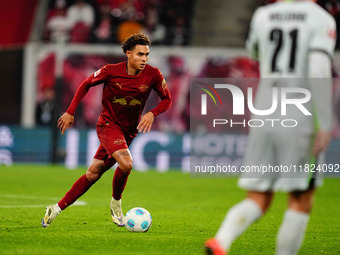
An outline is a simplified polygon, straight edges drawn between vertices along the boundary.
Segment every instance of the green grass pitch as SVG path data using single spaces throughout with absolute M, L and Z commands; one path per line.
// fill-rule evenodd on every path
M 0 254 L 114 254 L 203 254 L 203 244 L 206 239 L 214 235 L 227 211 L 232 205 L 244 198 L 245 192 L 237 188 L 236 179 L 205 179 L 191 178 L 189 174 L 184 174 L 177 171 L 162 173 L 151 171 L 145 173 L 135 172 L 131 174 L 122 200 L 124 212 L 135 206 L 145 207 L 152 214 L 153 222 L 151 229 L 145 233 L 132 233 L 123 228 L 118 228 L 112 223 L 108 205 L 111 198 L 111 186 L 113 171 L 108 171 L 80 200 L 86 202 L 86 206 L 71 206 L 59 215 L 49 228 L 41 228 L 40 221 L 44 214 L 45 206 L 57 202 L 71 186 L 75 180 L 84 173 L 85 169 L 68 170 L 60 166 L 49 166 L 15 165 L 11 167 L 0 166 Z M 340 179 L 325 179 L 325 185 L 316 192 L 315 205 L 300 254 L 340 254 L 340 184 Z M 279 193 L 275 198 L 274 204 L 262 220 L 254 224 L 234 243 L 230 254 L 274 254 L 276 236 L 286 204 L 286 194 Z

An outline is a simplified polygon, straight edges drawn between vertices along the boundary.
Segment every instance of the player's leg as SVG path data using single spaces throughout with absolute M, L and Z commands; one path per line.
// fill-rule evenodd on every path
M 122 192 L 123 192 L 129 175 L 131 172 L 133 166 L 133 162 L 131 154 L 129 150 L 130 149 L 122 149 L 115 151 L 112 156 L 117 161 L 118 165 L 118 166 L 115 172 L 113 180 L 113 195 L 112 193 L 113 198 L 117 200 L 121 199 Z
M 268 192 L 248 191 L 246 199 L 235 205 L 230 209 L 226 215 L 224 220 L 221 225 L 215 237 L 215 241 L 208 240 L 206 244 L 208 254 L 213 248 L 209 247 L 209 242 L 216 247 L 220 246 L 221 249 L 225 251 L 229 251 L 231 246 L 235 239 L 239 236 L 254 222 L 260 218 L 266 212 L 270 205 L 272 200 L 273 194 L 272 192 Z
M 260 218 L 266 212 L 270 205 L 273 196 L 273 192 L 266 192 L 248 191 L 247 198 L 242 201 L 231 208 L 228 212 L 221 226 L 216 235 L 216 238 L 225 250 L 229 250 L 234 240 L 240 235 L 254 222 Z
M 58 203 L 59 207 L 63 210 L 72 204 L 88 190 L 95 182 L 99 180 L 103 173 L 105 173 L 108 169 L 105 164 L 103 160 L 101 160 L 94 158 L 88 169 L 85 174 L 81 177 L 74 183 L 72 187 L 66 194 Z
M 125 187 L 127 180 L 132 168 L 132 158 L 130 153 L 128 147 L 132 140 L 128 137 L 125 136 L 120 127 L 108 122 L 104 124 L 100 123 L 97 124 L 97 134 L 99 139 L 101 143 L 105 149 L 105 152 L 108 156 L 108 158 L 113 160 L 119 164 L 115 172 L 113 180 L 113 193 L 110 205 L 110 209 L 113 222 L 120 227 L 124 226 L 124 220 L 123 213 L 121 205 L 121 195 Z
M 236 238 L 240 235 L 254 222 L 260 218 L 267 210 L 272 200 L 273 193 L 268 191 L 272 190 L 272 187 L 275 180 L 275 176 L 267 176 L 264 179 L 262 174 L 249 172 L 250 173 L 244 172 L 238 182 L 238 186 L 248 191 L 247 198 L 232 207 L 227 213 L 214 239 L 224 251 L 228 251 Z M 272 134 L 264 132 L 258 129 L 251 129 L 247 145 L 247 150 L 245 155 L 244 166 L 247 167 L 266 165 L 274 165 L 274 158 L 273 139 Z
M 301 246 L 309 219 L 309 214 L 312 208 L 314 192 L 315 188 L 322 183 L 321 178 L 317 173 L 312 174 L 304 171 L 300 172 L 284 173 L 282 179 L 278 180 L 274 189 L 288 192 L 288 207 L 284 214 L 284 216 L 279 230 L 277 236 L 276 245 L 276 254 L 296 254 Z M 308 164 L 316 161 L 315 163 L 323 163 L 323 158 L 321 154 L 315 158 L 310 155 L 313 142 L 309 133 L 299 132 L 293 128 L 292 131 L 288 136 L 277 136 L 278 142 L 285 145 L 283 146 L 278 146 L 278 155 L 281 156 L 280 162 L 285 166 L 293 165 L 294 166 L 300 165 L 303 163 Z
M 271 204 L 273 197 L 273 195 L 274 193 L 270 191 L 265 192 L 253 191 L 248 191 L 247 194 L 247 199 L 253 200 L 260 209 L 261 209 L 263 215 L 267 210 L 268 210 Z
M 107 125 L 97 124 L 97 134 L 99 139 L 101 143 L 105 149 L 105 153 L 109 155 L 109 159 L 115 160 L 118 164 L 113 180 L 113 197 L 117 201 L 121 199 L 121 195 L 125 187 L 126 182 L 129 175 L 131 171 L 133 164 L 132 157 L 128 147 L 132 143 L 132 138 L 125 136 L 121 129 L 121 128 L 107 122 Z
M 110 205 L 111 213 L 113 222 L 118 226 L 124 226 L 124 218 L 121 203 L 122 192 L 124 191 L 128 179 L 129 173 L 130 175 L 132 169 L 133 163 L 132 157 L 130 152 L 127 148 L 125 149 L 120 149 L 116 151 L 111 156 L 117 161 L 118 165 L 117 169 L 115 171 L 112 184 L 113 191 L 112 195 L 112 199 Z
M 104 160 L 94 159 L 93 160 L 86 173 L 82 176 L 75 182 L 71 188 L 59 202 L 55 205 L 51 205 L 46 208 L 46 213 L 43 219 L 42 218 L 42 223 L 43 227 L 48 227 L 51 222 L 55 219 L 58 214 L 76 201 L 80 197 L 98 180 L 99 180 L 103 173 L 104 173 L 109 169 L 105 164 Z
M 315 188 L 304 191 L 289 192 L 288 203 L 288 208 L 285 213 L 277 238 L 277 242 L 276 253 L 278 255 L 290 254 L 291 255 L 296 254 L 301 247 L 309 219 L 309 214 L 312 208 L 314 192 Z

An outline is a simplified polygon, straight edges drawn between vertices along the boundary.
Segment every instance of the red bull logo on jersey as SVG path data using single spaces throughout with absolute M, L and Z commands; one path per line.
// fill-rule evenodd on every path
M 134 98 L 130 96 L 129 96 L 122 98 L 118 98 L 114 97 L 112 101 L 112 103 L 119 104 L 122 106 L 126 107 L 141 106 L 143 105 L 143 99 L 139 100 Z

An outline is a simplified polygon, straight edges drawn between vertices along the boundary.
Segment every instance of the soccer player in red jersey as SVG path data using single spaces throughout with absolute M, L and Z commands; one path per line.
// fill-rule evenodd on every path
M 120 227 L 124 226 L 124 218 L 121 206 L 121 197 L 133 165 L 133 161 L 128 147 L 138 132 L 149 132 L 156 116 L 169 109 L 172 103 L 171 97 L 166 83 L 160 70 L 147 64 L 149 53 L 150 42 L 147 36 L 140 34 L 134 34 L 124 41 L 122 48 L 127 57 L 127 61 L 116 64 L 107 64 L 83 81 L 78 88 L 68 109 L 58 120 L 58 126 L 62 134 L 73 124 L 75 111 L 79 103 L 91 87 L 104 83 L 102 98 L 102 112 L 98 120 L 96 129 L 100 144 L 92 162 L 85 174 L 77 180 L 63 198 L 55 205 L 51 205 L 46 208 L 46 213 L 42 221 L 43 227 L 48 227 L 60 212 L 72 204 L 81 196 L 109 169 L 117 162 L 118 166 L 113 176 L 113 192 L 110 207 L 113 222 Z M 152 89 L 156 91 L 161 99 L 160 103 L 152 110 L 141 116 L 146 102 Z

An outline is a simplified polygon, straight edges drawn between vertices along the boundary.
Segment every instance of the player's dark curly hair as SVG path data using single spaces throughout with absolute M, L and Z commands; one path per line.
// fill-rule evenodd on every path
M 134 49 L 136 45 L 143 45 L 150 46 L 151 44 L 151 43 L 148 37 L 145 35 L 141 33 L 136 33 L 134 34 L 133 34 L 125 40 L 122 44 L 122 48 L 124 53 L 128 50 L 130 51 Z

